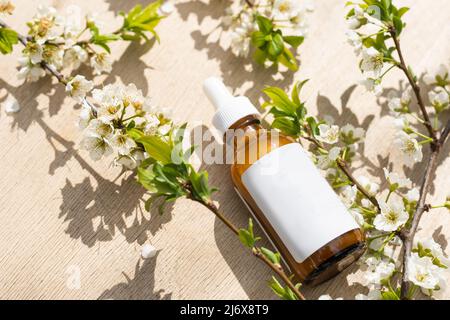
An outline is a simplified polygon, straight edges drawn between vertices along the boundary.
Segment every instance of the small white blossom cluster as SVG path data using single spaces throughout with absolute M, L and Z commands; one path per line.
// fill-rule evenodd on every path
M 440 245 L 430 239 L 422 240 L 417 241 L 413 253 L 409 258 L 408 268 L 406 271 L 407 278 L 416 286 L 420 287 L 423 293 L 432 297 L 434 291 L 438 290 L 442 290 L 446 288 L 445 270 L 450 266 L 450 262 L 444 253 Z
M 85 31 L 97 28 L 96 21 L 92 18 L 87 16 L 83 16 L 79 7 L 72 5 L 67 8 L 65 15 L 59 14 L 55 8 L 41 4 L 38 7 L 36 15 L 27 24 L 29 28 L 28 35 L 28 42 L 26 47 L 23 51 L 23 56 L 19 59 L 20 69 L 18 75 L 19 79 L 24 79 L 30 81 L 36 81 L 41 77 L 45 76 L 45 72 L 39 63 L 45 62 L 56 71 L 60 71 L 64 68 L 71 67 L 73 70 L 78 68 L 83 63 L 89 63 L 94 69 L 94 74 L 100 74 L 103 72 L 110 72 L 112 63 L 111 59 L 106 52 L 97 52 L 89 45 L 89 41 L 81 39 Z
M 351 14 L 347 18 L 347 22 L 349 29 L 346 33 L 349 44 L 354 47 L 355 54 L 361 57 L 360 68 L 364 76 L 364 80 L 360 82 L 369 91 L 373 92 L 378 96 L 382 94 L 381 80 L 384 75 L 383 72 L 385 65 L 385 58 L 383 53 L 379 51 L 374 47 L 365 45 L 364 43 L 365 35 L 357 30 L 364 26 L 372 24 L 380 28 L 380 22 L 371 16 L 359 5 L 352 6 Z
M 335 174 L 336 161 L 341 155 L 346 161 L 351 161 L 354 157 L 359 144 L 362 143 L 365 136 L 365 130 L 361 128 L 356 128 L 352 125 L 348 124 L 340 128 L 339 126 L 334 124 L 334 119 L 327 117 L 326 121 L 318 125 L 319 134 L 315 136 L 318 141 L 330 147 L 328 152 L 320 152 L 316 157 L 318 167 L 323 170 L 328 170 L 327 176 Z
M 14 6 L 10 0 L 0 0 L 0 16 L 3 15 L 7 15 L 5 14 L 11 15 L 13 12 L 15 7 Z
M 282 29 L 287 35 L 306 36 L 308 29 L 308 25 L 306 19 L 306 14 L 314 9 L 312 3 L 301 4 L 300 0 L 253 0 L 247 1 L 244 0 L 234 1 L 227 10 L 226 14 L 223 18 L 223 26 L 231 31 L 231 50 L 236 56 L 247 57 L 250 51 L 252 33 L 257 29 L 256 16 L 260 15 L 271 19 L 277 28 Z
M 88 151 L 93 160 L 99 160 L 114 153 L 115 155 L 115 163 L 122 165 L 129 169 L 135 169 L 146 157 L 144 149 L 135 142 L 133 138 L 129 135 L 129 130 L 135 128 L 140 130 L 147 135 L 165 135 L 170 130 L 172 123 L 162 113 L 157 111 L 150 103 L 150 99 L 143 96 L 142 92 L 136 88 L 135 84 L 130 84 L 126 86 L 121 84 L 106 85 L 103 89 L 93 89 L 92 96 L 96 106 L 89 105 L 84 99 L 80 115 L 79 125 L 83 132 L 83 139 L 81 143 L 81 147 Z
M 424 82 L 433 88 L 428 95 L 430 103 L 435 110 L 436 114 L 438 114 L 447 109 L 448 109 L 450 102 L 450 74 L 449 69 L 446 65 L 442 64 L 434 71 L 430 72 L 424 76 Z

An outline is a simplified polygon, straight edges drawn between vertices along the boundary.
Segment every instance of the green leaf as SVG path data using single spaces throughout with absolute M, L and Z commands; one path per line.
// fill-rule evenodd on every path
M 141 168 L 143 167 L 138 167 L 137 178 L 138 176 L 138 182 L 146 189 L 152 192 L 156 191 L 155 190 L 153 182 L 153 180 L 155 176 L 152 170 Z
M 280 130 L 283 133 L 287 135 L 297 137 L 300 133 L 300 128 L 297 122 L 286 117 L 280 118 L 282 117 L 274 119 L 274 120 L 271 125 L 272 128 Z
M 400 300 L 400 299 L 396 293 L 391 291 L 387 291 L 385 292 L 381 292 L 382 299 L 385 300 Z
M 318 127 L 318 124 L 315 118 L 313 117 L 308 117 L 306 120 L 312 132 L 315 136 L 320 134 Z
M 411 9 L 407 7 L 403 7 L 397 10 L 397 16 L 400 18 L 410 10 Z
M 128 14 L 122 14 L 124 17 L 124 22 L 122 28 L 122 39 L 127 40 L 133 40 L 141 38 L 147 40 L 149 39 L 145 34 L 145 32 L 150 32 L 159 42 L 159 38 L 157 34 L 154 29 L 164 17 L 163 17 L 158 14 L 158 10 L 163 1 L 159 0 L 149 4 L 145 9 L 139 4 L 130 10 Z
M 149 155 L 151 157 L 158 161 L 159 161 L 163 164 L 167 164 L 172 162 L 171 158 L 172 154 L 172 148 L 168 142 L 164 140 L 157 136 L 143 136 L 136 140 L 143 145 L 146 151 Z
M 244 229 L 240 229 L 239 232 L 239 238 L 242 243 L 246 246 L 250 248 L 253 248 L 255 242 L 253 238 L 248 231 Z
M 293 47 L 296 48 L 301 45 L 304 41 L 304 37 L 300 36 L 284 36 L 283 39 L 284 41 Z
M 299 299 L 296 296 L 289 287 L 284 288 L 278 281 L 275 277 L 271 277 L 273 278 L 269 281 L 269 285 L 273 292 L 278 296 L 284 300 L 295 300 Z
M 253 222 L 251 218 L 250 217 L 248 225 L 248 229 L 240 229 L 239 232 L 239 238 L 242 243 L 246 246 L 250 248 L 253 248 L 256 242 L 261 239 L 260 237 L 256 237 L 254 236 L 253 227 Z
M 256 17 L 256 21 L 259 29 L 264 35 L 270 34 L 273 29 L 273 24 L 271 20 L 263 16 L 259 15 Z
M 394 27 L 396 31 L 397 36 L 401 34 L 404 25 L 402 21 L 399 17 L 395 16 L 393 19 Z
M 279 253 L 275 253 L 268 249 L 263 247 L 260 248 L 260 249 L 264 256 L 268 259 L 274 264 L 280 264 L 281 260 L 281 257 Z
M 190 180 L 193 188 L 195 198 L 202 201 L 208 201 L 210 200 L 213 189 L 210 188 L 208 182 L 208 173 L 205 171 L 198 173 L 193 170 L 192 169 L 190 176 Z
M 274 33 L 273 35 L 272 33 L 272 38 L 268 43 L 267 53 L 272 57 L 278 57 L 282 53 L 284 49 L 284 45 L 283 38 L 279 33 Z
M 258 63 L 262 65 L 263 65 L 267 58 L 267 57 L 266 53 L 262 50 L 258 48 L 257 47 L 254 51 L 253 56 L 254 60 Z
M 268 87 L 263 90 L 263 91 L 271 100 L 271 104 L 272 104 L 274 108 L 278 109 L 278 110 L 290 115 L 295 115 L 296 107 L 295 103 L 290 100 L 288 96 L 282 89 L 275 87 Z
M 300 100 L 300 93 L 303 87 L 309 80 L 303 80 L 305 81 L 297 82 L 295 83 L 291 94 L 291 98 L 292 100 L 297 106 L 298 107 L 302 104 Z
M 260 31 L 254 31 L 251 36 L 251 41 L 252 43 L 255 47 L 259 48 L 265 45 L 266 41 L 265 34 Z
M 298 66 L 297 61 L 293 54 L 292 53 L 289 49 L 285 47 L 282 54 L 278 56 L 278 61 L 292 71 L 296 71 L 298 70 Z
M 0 28 L 0 52 L 3 54 L 7 54 L 11 53 L 13 49 L 13 45 L 17 44 L 18 42 L 18 35 L 14 30 L 7 28 Z

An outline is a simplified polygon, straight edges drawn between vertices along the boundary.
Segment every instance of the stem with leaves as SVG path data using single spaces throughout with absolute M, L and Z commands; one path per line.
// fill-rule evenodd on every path
M 267 258 L 259 247 L 253 246 L 251 248 L 253 255 L 263 262 L 265 264 L 274 272 L 279 276 L 288 287 L 295 295 L 297 299 L 301 300 L 305 300 L 305 298 L 296 285 L 292 282 L 290 278 L 285 272 L 281 264 L 274 263 Z M 222 222 L 238 237 L 240 233 L 240 230 L 220 212 L 216 205 L 211 201 L 197 200 L 191 196 L 188 196 L 188 198 L 195 201 L 200 203 L 215 215 Z

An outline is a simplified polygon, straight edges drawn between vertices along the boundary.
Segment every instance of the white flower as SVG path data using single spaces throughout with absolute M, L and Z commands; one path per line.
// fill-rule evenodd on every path
M 368 78 L 361 81 L 359 83 L 365 87 L 367 91 L 372 92 L 378 97 L 379 96 L 382 94 L 382 87 L 379 79 Z
M 82 106 L 79 117 L 78 126 L 79 128 L 83 130 L 83 129 L 87 128 L 90 122 L 94 117 L 91 107 L 88 104 L 86 100 L 83 100 L 82 105 Z
M 40 63 L 43 59 L 43 52 L 44 52 L 43 48 L 40 44 L 33 42 L 29 41 L 26 46 L 26 47 L 24 51 L 25 56 L 29 57 L 30 60 L 32 64 L 36 64 Z
M 354 202 L 356 198 L 357 194 L 357 187 L 355 186 L 347 186 L 345 187 L 344 187 L 340 194 L 343 202 L 347 207 L 350 207 Z
M 63 67 L 64 54 L 64 50 L 57 46 L 49 45 L 45 44 L 47 45 L 44 45 L 43 60 L 47 61 L 46 62 L 54 67 L 59 70 Z
M 352 144 L 360 141 L 364 138 L 365 134 L 365 130 L 362 128 L 356 128 L 352 125 L 350 124 L 346 124 L 348 125 L 343 126 L 340 131 L 343 136 L 346 143 Z
M 377 230 L 390 232 L 391 231 L 396 231 L 407 222 L 409 218 L 409 214 L 405 210 L 403 202 L 399 199 L 391 198 L 388 203 L 380 199 L 378 199 L 381 211 L 375 218 L 373 222 L 374 225 Z
M 69 92 L 72 98 L 73 98 L 77 101 L 80 102 L 85 98 L 87 93 L 92 90 L 93 86 L 94 86 L 92 81 L 88 81 L 85 77 L 81 75 L 77 75 L 71 80 L 67 83 L 66 88 L 66 92 Z
M 415 242 L 415 247 L 419 247 L 418 246 L 420 243 L 421 247 L 431 254 L 434 258 L 438 259 L 440 263 L 446 266 L 450 266 L 450 261 L 446 255 L 445 255 L 442 247 L 432 239 L 430 238 L 426 238 L 428 239 L 417 239 Z
M 23 58 L 19 58 L 19 61 L 20 69 L 17 76 L 19 80 L 25 79 L 27 81 L 31 81 L 33 82 L 44 76 L 45 76 L 45 71 L 39 66 L 32 63 L 29 58 L 25 57 L 21 57 Z
M 358 294 L 355 296 L 355 300 L 380 300 L 382 299 L 381 292 L 378 290 L 372 290 L 366 295 L 362 294 Z
M 169 15 L 175 10 L 175 8 L 174 4 L 170 1 L 164 1 L 166 2 L 162 3 L 158 10 L 159 14 L 162 15 L 168 16 Z
M 355 209 L 350 209 L 349 212 L 355 220 L 359 226 L 364 226 L 365 222 L 364 216 L 357 210 Z
M 120 155 L 115 159 L 115 163 L 123 166 L 130 170 L 134 170 L 137 166 L 137 162 L 131 156 L 127 155 Z
M 392 276 L 396 269 L 395 264 L 391 262 L 383 260 L 379 260 L 374 258 L 373 259 L 368 266 L 368 270 L 365 276 L 369 283 L 373 284 L 378 285 L 384 280 L 388 279 Z
M 411 167 L 414 163 L 422 161 L 423 156 L 422 151 L 422 147 L 415 138 L 407 134 L 403 131 L 401 131 L 396 134 L 396 138 L 394 141 L 394 145 L 398 147 L 401 152 L 402 152 L 404 157 L 404 161 L 406 165 Z
M 403 131 L 405 128 L 409 127 L 409 122 L 406 118 L 405 116 L 396 116 L 393 120 L 394 127 L 399 130 Z
M 391 111 L 393 115 L 397 115 L 398 113 L 405 112 L 409 110 L 409 106 L 411 102 L 412 98 L 412 90 L 410 86 L 408 86 L 403 92 L 400 97 L 395 90 L 390 91 L 388 94 L 388 106 Z
M 157 253 L 157 249 L 153 246 L 149 244 L 144 244 L 141 249 L 141 255 L 143 259 L 149 259 L 155 257 L 155 256 Z
M 355 14 L 347 18 L 347 23 L 349 28 L 354 30 L 355 29 L 359 29 L 362 25 L 366 23 L 365 18 L 365 13 L 363 9 L 359 6 L 354 6 L 353 10 Z
M 361 36 L 356 32 L 352 30 L 348 30 L 346 33 L 347 39 L 349 44 L 353 47 L 356 54 L 359 55 L 361 52 L 363 45 Z
M 81 143 L 81 147 L 89 152 L 90 157 L 94 160 L 97 161 L 101 159 L 104 155 L 106 157 L 112 154 L 113 150 L 107 140 L 101 137 L 88 135 L 84 137 Z
M 319 300 L 343 300 L 343 298 L 339 298 L 333 299 L 330 295 L 326 294 L 325 295 L 321 295 L 318 299 Z
M 374 74 L 377 78 L 380 75 L 384 65 L 384 55 L 373 47 L 368 47 L 370 48 L 365 48 L 363 49 L 363 53 L 361 65 L 361 70 L 364 72 L 370 72 Z
M 440 268 L 433 264 L 431 257 L 419 257 L 418 253 L 413 253 L 408 259 L 406 274 L 409 281 L 422 288 L 431 290 L 435 289 L 439 282 L 439 276 Z
M 317 136 L 317 140 L 321 141 L 328 144 L 334 144 L 338 142 L 339 136 L 339 127 L 336 125 L 319 124 L 319 136 Z
M 133 139 L 131 139 L 128 135 L 120 133 L 116 133 L 110 140 L 111 145 L 121 154 L 128 154 L 132 148 L 136 147 L 136 144 Z
M 444 86 L 449 84 L 450 82 L 449 75 L 449 71 L 447 67 L 443 64 L 442 64 L 433 72 L 429 73 L 424 76 L 424 82 L 428 85 L 435 85 L 439 84 Z
M 63 23 L 63 18 L 57 14 L 56 9 L 50 6 L 40 4 L 37 9 L 37 13 L 34 18 L 29 24 L 30 30 L 30 34 L 33 36 L 37 43 L 42 44 L 49 40 L 54 40 L 61 36 L 64 28 L 60 28 Z
M 114 129 L 110 121 L 105 121 L 105 120 L 101 118 L 98 118 L 90 120 L 89 124 L 86 129 L 86 134 L 88 135 L 97 136 L 109 139 L 112 135 L 114 131 Z
M 406 199 L 410 202 L 417 202 L 419 200 L 420 196 L 420 194 L 418 188 L 414 188 L 410 190 L 409 190 L 407 194 L 406 195 Z
M 65 51 L 63 60 L 65 66 L 69 66 L 71 65 L 73 69 L 78 69 L 80 65 L 88 59 L 88 55 L 86 51 L 81 47 L 77 45 L 70 47 L 69 49 Z
M 410 179 L 401 177 L 396 173 L 390 172 L 385 168 L 383 168 L 384 174 L 386 179 L 391 187 L 396 189 L 401 188 L 405 188 L 409 187 L 412 183 Z
M 85 25 L 85 21 L 83 20 L 83 16 L 80 7 L 75 5 L 69 5 L 66 10 L 66 18 L 64 22 L 64 34 L 66 39 L 75 38 L 82 32 Z M 75 39 L 71 41 L 76 41 Z
M 289 19 L 297 15 L 300 10 L 301 10 L 300 1 L 296 0 L 275 0 L 273 7 L 272 14 L 274 19 L 282 20 Z
M 235 28 L 231 34 L 231 49 L 233 53 L 234 54 L 239 57 L 247 57 L 249 53 L 250 47 L 250 35 L 247 29 L 241 27 Z
M 107 53 L 103 52 L 101 53 L 95 54 L 91 59 L 90 61 L 91 65 L 94 69 L 94 73 L 95 75 L 99 75 L 104 72 L 109 73 L 112 69 L 112 62 L 110 57 Z
M 18 113 L 16 112 L 20 111 L 20 106 L 18 102 L 13 96 L 9 96 L 5 102 L 3 103 L 4 109 L 7 114 Z
M 341 151 L 342 150 L 338 147 L 333 147 L 328 153 L 328 154 L 317 156 L 317 165 L 320 169 L 325 170 L 331 167 L 339 156 Z
M 432 105 L 437 109 L 441 110 L 449 105 L 449 95 L 446 91 L 441 88 L 437 89 L 437 90 L 429 92 L 429 98 Z
M 373 196 L 379 191 L 379 186 L 377 183 L 370 181 L 371 180 L 364 176 L 359 176 L 358 178 L 357 176 L 357 181 L 361 184 L 370 195 Z
M 104 104 L 99 107 L 97 111 L 98 111 L 98 116 L 106 121 L 111 121 L 117 119 L 121 116 L 122 110 L 123 108 L 122 101 L 117 99 L 115 99 L 109 104 Z
M 10 15 L 12 14 L 15 7 L 14 6 L 11 2 L 12 1 L 6 0 L 0 0 L 0 15 L 4 14 L 8 14 Z

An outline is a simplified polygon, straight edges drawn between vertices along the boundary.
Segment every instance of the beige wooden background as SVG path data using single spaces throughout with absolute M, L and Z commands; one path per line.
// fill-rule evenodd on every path
M 0 126 L 0 298 L 96 299 L 100 298 L 165 299 L 169 298 L 216 299 L 270 299 L 274 297 L 266 285 L 271 273 L 250 255 L 220 222 L 198 205 L 182 200 L 163 216 L 143 212 L 142 203 L 143 191 L 129 174 L 118 178 L 120 170 L 105 162 L 96 163 L 90 160 L 86 152 L 77 150 L 80 134 L 75 126 L 78 112 L 72 100 L 66 97 L 63 89 L 48 77 L 36 83 L 22 85 L 16 78 L 16 60 L 20 52 L 18 47 L 13 55 L 0 57 L 0 103 L 10 93 L 20 101 L 22 112 L 10 117 L 1 109 Z M 213 110 L 201 90 L 202 80 L 211 75 L 222 76 L 228 86 L 235 88 L 235 94 L 246 94 L 257 103 L 264 85 L 275 85 L 287 88 L 297 79 L 312 79 L 303 93 L 311 112 L 334 116 L 340 124 L 347 122 L 367 128 L 367 142 L 356 172 L 367 174 L 381 182 L 382 168 L 397 157 L 392 145 L 392 127 L 383 99 L 378 100 L 355 84 L 360 78 L 356 58 L 345 39 L 344 0 L 316 0 L 316 10 L 310 17 L 310 34 L 301 50 L 301 70 L 295 74 L 282 74 L 252 66 L 248 61 L 235 58 L 226 47 L 227 39 L 217 27 L 227 1 L 199 1 L 177 1 L 175 12 L 158 27 L 162 42 L 154 45 L 116 44 L 113 49 L 115 61 L 111 75 L 98 77 L 95 81 L 109 83 L 120 77 L 124 83 L 133 82 L 153 98 L 155 105 L 171 107 L 178 121 L 200 121 L 209 125 Z M 442 62 L 449 64 L 450 52 L 449 0 L 407 0 L 399 2 L 413 7 L 406 17 L 408 25 L 402 40 L 407 59 L 419 73 Z M 224 212 L 239 226 L 246 225 L 248 212 L 233 191 L 226 166 L 208 167 L 213 184 L 220 188 L 217 198 Z M 119 22 L 113 15 L 145 0 L 119 1 L 111 0 L 43 1 L 61 10 L 73 2 L 87 11 L 100 12 L 106 28 L 112 31 Z M 316 288 L 305 288 L 304 292 L 310 299 L 326 293 L 351 299 L 358 292 L 365 292 L 355 265 L 336 278 Z M 421 234 L 434 237 L 446 246 L 450 231 L 450 215 L 444 210 L 437 210 L 424 216 Z M 442 202 L 449 190 L 450 160 L 442 158 L 431 197 L 434 203 Z M 17 9 L 13 17 L 8 17 L 6 22 L 23 32 L 27 31 L 24 24 L 34 14 L 38 1 L 16 0 Z M 144 261 L 139 259 L 140 245 L 149 242 L 160 250 L 155 259 Z M 386 80 L 386 88 L 398 89 L 405 83 L 401 74 L 394 72 Z M 76 289 L 66 283 L 80 270 L 81 287 Z M 404 172 L 417 182 L 422 164 Z M 442 295 L 450 297 L 449 290 Z

